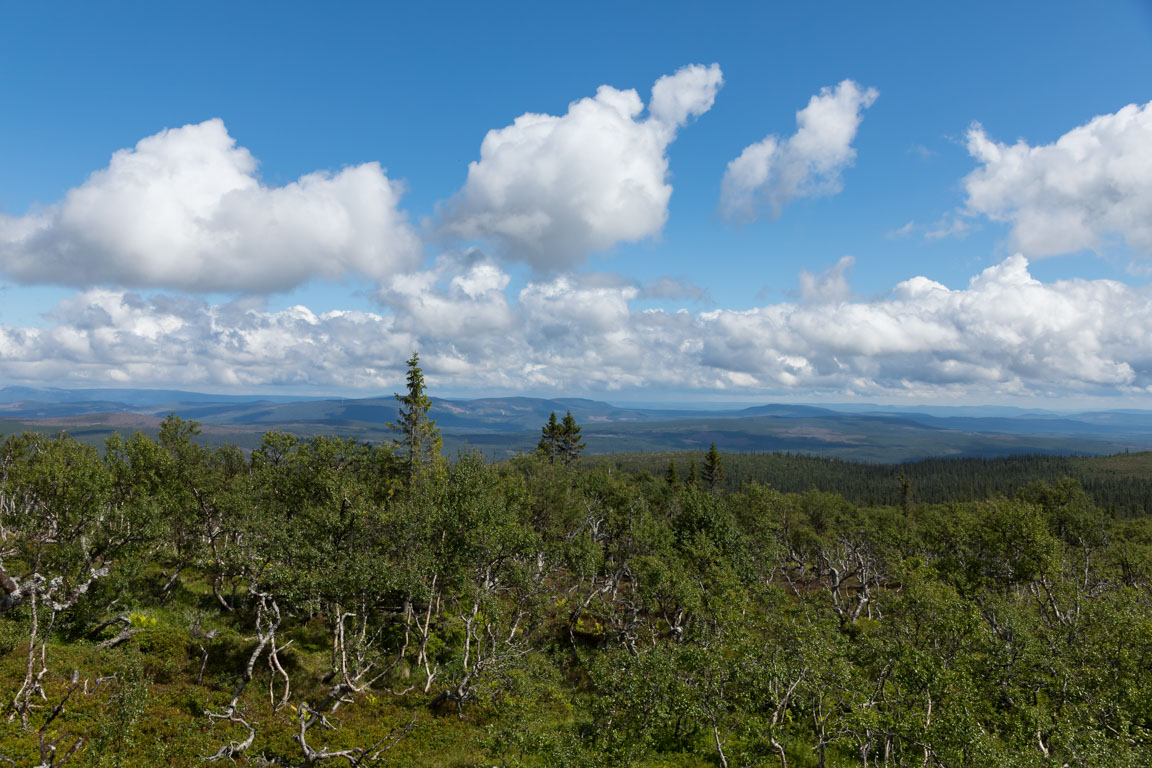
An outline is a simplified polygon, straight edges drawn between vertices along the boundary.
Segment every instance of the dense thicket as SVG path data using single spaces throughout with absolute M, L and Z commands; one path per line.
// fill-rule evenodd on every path
M 931 504 L 979 500 L 998 495 L 1012 496 L 1033 482 L 1053 483 L 1066 478 L 1074 478 L 1089 495 L 1094 504 L 1115 516 L 1138 517 L 1152 512 L 1152 458 L 1147 454 L 1132 454 L 1128 463 L 1123 455 L 1112 457 L 1075 457 L 1048 455 L 1024 455 L 994 458 L 953 458 L 929 459 L 895 465 L 867 463 L 789 453 L 733 453 L 725 459 L 729 474 L 723 485 L 731 492 L 749 483 L 760 483 L 790 494 L 816 490 L 837 493 L 853 503 L 867 505 L 901 505 L 904 493 L 901 478 L 906 478 L 913 498 Z M 592 465 L 606 464 L 628 472 L 666 473 L 670 459 L 685 474 L 691 458 L 704 461 L 706 452 L 610 454 L 588 457 Z
M 258 765 L 368 764 L 431 765 L 1147 766 L 1152 763 L 1152 523 L 1114 517 L 1097 508 L 1073 480 L 1029 485 L 1010 496 L 925 504 L 923 488 L 867 506 L 824 492 L 787 493 L 756 483 L 717 493 L 667 474 L 668 457 L 651 472 L 627 473 L 609 464 L 581 469 L 531 456 L 495 466 L 471 454 L 415 472 L 389 448 L 330 438 L 300 439 L 273 431 L 251 455 L 199 446 L 193 425 L 171 417 L 158 438 L 113 439 L 104 454 L 65 437 L 23 436 L 0 444 L 0 683 L 5 709 L 0 760 L 15 765 L 196 765 L 211 759 Z M 739 477 L 742 457 L 724 456 L 728 478 Z

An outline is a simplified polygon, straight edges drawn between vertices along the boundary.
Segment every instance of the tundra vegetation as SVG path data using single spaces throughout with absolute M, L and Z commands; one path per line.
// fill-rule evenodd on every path
M 495 465 L 472 453 L 440 460 L 420 378 L 410 379 L 395 446 L 270 432 L 251 454 L 198 444 L 196 424 L 170 416 L 157 437 L 113 437 L 102 453 L 65 435 L 25 434 L 0 445 L 0 763 L 16 766 L 312 765 L 509 766 L 1146 766 L 1152 764 L 1152 520 L 1103 512 L 1074 480 L 1027 484 L 1010 495 L 934 503 L 918 502 L 912 474 L 891 478 L 898 503 L 872 506 L 822 491 L 786 492 L 733 476 L 738 457 L 710 451 L 697 474 L 694 459 L 663 456 L 645 471 L 567 459 L 580 440 Z

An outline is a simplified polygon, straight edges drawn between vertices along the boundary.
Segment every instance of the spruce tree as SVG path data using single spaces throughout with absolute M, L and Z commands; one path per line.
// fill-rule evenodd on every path
M 905 472 L 904 468 L 901 468 L 897 478 L 900 490 L 901 508 L 906 513 L 910 511 L 912 507 L 912 484 L 910 479 Z
M 419 363 L 418 353 L 414 352 L 412 358 L 407 361 L 407 395 L 394 395 L 400 404 L 398 422 L 387 424 L 389 428 L 401 434 L 394 442 L 404 454 L 408 476 L 411 481 L 423 468 L 439 461 L 442 442 L 439 431 L 434 421 L 427 418 L 432 404 L 425 391 L 425 382 Z
M 668 485 L 674 488 L 679 485 L 679 479 L 674 460 L 670 458 L 665 478 Z
M 565 466 L 573 466 L 578 460 L 580 454 L 587 445 L 580 440 L 581 429 L 577 424 L 569 409 L 560 425 L 559 440 L 557 453 Z
M 714 441 L 705 457 L 704 467 L 702 474 L 702 479 L 705 486 L 711 491 L 716 492 L 719 490 L 726 476 L 722 464 L 720 455 L 716 448 Z
M 690 464 L 686 483 L 688 486 L 694 488 L 699 486 L 699 479 L 696 461 L 694 457 L 690 460 Z
M 547 460 L 549 464 L 554 464 L 559 450 L 562 426 L 557 420 L 554 410 L 550 415 L 548 422 L 542 428 L 542 436 L 537 447 L 537 453 Z

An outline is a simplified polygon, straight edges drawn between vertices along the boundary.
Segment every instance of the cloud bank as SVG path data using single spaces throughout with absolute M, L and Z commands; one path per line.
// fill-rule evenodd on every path
M 329 391 L 392 392 L 413 349 L 419 349 L 433 382 L 459 390 L 598 392 L 628 389 L 881 397 L 1152 395 L 1152 288 L 1104 280 L 1037 281 L 1026 258 L 1101 246 L 1118 237 L 1138 253 L 1152 254 L 1152 103 L 1097 118 L 1046 146 L 998 144 L 973 125 L 967 145 L 982 166 L 964 179 L 967 206 L 936 224 L 941 234 L 957 232 L 979 215 L 1008 223 L 1023 252 L 987 269 L 956 291 L 920 275 L 899 283 L 885 296 L 863 300 L 850 290 L 851 256 L 821 274 L 799 273 L 798 300 L 741 310 L 638 309 L 710 301 L 690 279 L 571 272 L 589 253 L 659 234 L 669 214 L 668 148 L 681 127 L 710 109 L 723 82 L 719 66 L 692 65 L 656 81 L 646 107 L 637 93 L 604 86 L 559 116 L 529 114 L 487 135 L 462 191 L 440 208 L 436 224 L 454 237 L 483 241 L 493 253 L 445 251 L 428 264 L 419 238 L 398 205 L 402 190 L 375 162 L 311 175 L 277 188 L 260 182 L 255 158 L 216 120 L 160 132 L 123 151 L 54 206 L 0 219 L 0 271 L 20 282 L 86 286 L 50 313 L 46 328 L 0 325 L 0 367 L 9 381 L 250 389 L 277 385 Z M 797 115 L 797 134 L 754 143 L 729 164 L 724 180 L 724 209 L 733 216 L 775 215 L 796 197 L 834 193 L 855 156 L 852 141 L 875 92 L 848 80 L 815 96 Z M 369 279 L 383 310 L 315 312 L 302 305 L 271 312 L 259 297 L 214 305 L 187 292 L 269 293 L 347 275 Z M 506 260 L 526 262 L 535 269 L 527 283 L 513 283 Z
M 975 276 L 967 287 L 954 291 L 923 276 L 900 282 L 884 298 L 851 301 L 846 281 L 847 260 L 805 282 L 806 299 L 739 311 L 633 310 L 642 289 L 625 281 L 568 275 L 530 282 L 510 298 L 507 275 L 493 263 L 478 258 L 463 267 L 446 263 L 390 282 L 381 293 L 391 313 L 335 312 L 316 314 L 301 306 L 276 312 L 239 304 L 214 305 L 194 300 L 107 290 L 87 290 L 62 303 L 51 316 L 56 325 L 45 329 L 0 326 L 0 362 L 10 378 L 37 381 L 243 387 L 289 384 L 317 388 L 393 392 L 402 376 L 403 362 L 416 347 L 434 384 L 462 389 L 582 392 L 641 388 L 758 394 L 818 393 L 869 396 L 985 396 L 1097 394 L 1147 394 L 1152 392 L 1152 290 L 1107 280 L 1067 280 L 1045 283 L 1031 277 L 1025 257 L 1015 255 Z
M 964 178 L 967 212 L 1010 224 L 1012 245 L 1026 254 L 1037 257 L 1076 252 L 1083 249 L 1100 250 L 1112 240 L 1123 240 L 1139 257 L 1152 257 L 1152 101 L 1142 106 L 1131 104 L 1113 114 L 1101 115 L 1061 136 L 1055 143 L 1033 147 L 1021 139 L 1011 146 L 991 140 L 981 125 L 975 123 L 967 133 L 967 150 L 982 166 Z
M 398 205 L 402 190 L 376 162 L 349 167 L 335 173 L 314 172 L 282 187 L 265 187 L 256 176 L 257 161 L 247 149 L 238 147 L 219 118 L 163 131 L 113 155 L 108 166 L 68 193 L 61 203 L 20 217 L 0 215 L 0 269 L 19 282 L 261 293 L 291 289 L 313 278 L 335 279 L 350 274 L 376 279 L 420 265 L 422 245 Z
M 470 162 L 466 184 L 440 211 L 444 230 L 456 237 L 484 242 L 502 257 L 525 262 L 542 272 L 580 265 L 590 252 L 604 252 L 621 242 L 635 242 L 659 233 L 667 218 L 672 186 L 667 183 L 668 167 L 667 149 L 681 127 L 710 109 L 723 82 L 720 66 L 690 65 L 658 80 L 653 86 L 647 117 L 642 117 L 645 105 L 635 90 L 619 90 L 603 84 L 594 96 L 571 103 L 565 116 L 525 113 L 508 126 L 488 132 L 482 143 L 479 161 Z
M 774 218 L 779 216 L 785 206 L 798 197 L 815 197 L 836 194 L 842 189 L 842 172 L 854 162 L 856 154 L 852 144 L 866 108 L 872 105 L 879 94 L 875 88 L 863 89 L 853 80 L 844 80 L 834 88 L 823 88 L 819 94 L 813 96 L 805 108 L 797 112 L 797 132 L 783 141 L 774 134 L 744 148 L 740 155 L 729 163 L 722 181 L 721 208 L 729 218 L 748 220 L 757 218 L 765 209 Z

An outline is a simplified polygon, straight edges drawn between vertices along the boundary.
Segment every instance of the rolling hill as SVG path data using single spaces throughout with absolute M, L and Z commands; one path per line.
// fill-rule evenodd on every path
M 532 450 L 550 413 L 570 410 L 582 426 L 589 453 L 652 452 L 706 449 L 713 441 L 724 452 L 789 452 L 884 463 L 950 456 L 996 457 L 1020 454 L 1101 455 L 1152 448 L 1152 411 L 1103 411 L 1068 413 L 1006 409 L 864 409 L 775 403 L 729 410 L 630 407 L 582 398 L 501 397 L 464 400 L 433 398 L 432 416 L 441 428 L 449 456 L 462 449 L 477 449 L 496 459 Z M 333 434 L 375 442 L 392 439 L 387 423 L 396 417 L 395 398 L 312 398 L 216 395 L 169 390 L 71 390 L 0 387 L 0 433 L 62 430 L 96 443 L 115 431 L 153 431 L 169 412 L 202 423 L 204 440 L 253 448 L 265 431 L 278 429 L 304 435 Z

